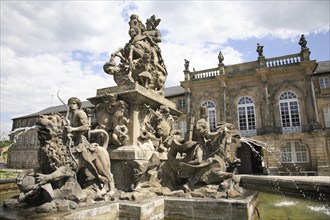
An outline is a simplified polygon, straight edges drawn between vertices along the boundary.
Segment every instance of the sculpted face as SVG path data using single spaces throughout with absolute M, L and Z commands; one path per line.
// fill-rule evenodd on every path
M 64 124 L 64 120 L 58 115 L 56 114 L 54 115 L 40 115 L 38 119 L 37 124 L 39 127 L 39 134 L 42 135 L 42 134 L 49 135 L 56 135 L 60 133 L 63 129 Z
M 69 104 L 70 109 L 74 110 L 78 109 L 78 105 L 75 101 L 71 101 Z
M 138 35 L 137 34 L 137 33 L 134 28 L 130 28 L 129 31 L 129 35 L 132 39 L 133 38 Z

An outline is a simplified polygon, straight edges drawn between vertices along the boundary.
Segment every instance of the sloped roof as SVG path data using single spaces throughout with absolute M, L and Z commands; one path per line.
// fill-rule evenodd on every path
M 65 106 L 63 105 L 57 105 L 59 106 L 55 106 L 49 107 L 38 112 L 27 115 L 14 118 L 13 119 L 13 120 L 16 119 L 34 117 L 43 114 L 45 115 L 48 114 L 59 112 L 66 112 L 67 110 Z M 171 97 L 184 94 L 184 89 L 180 86 L 175 86 L 173 87 L 165 88 L 164 94 L 165 92 L 165 97 Z M 82 108 L 90 108 L 95 106 L 88 101 L 83 101 L 82 104 Z
M 326 60 L 328 61 L 321 61 L 317 62 L 318 65 L 314 72 L 315 74 L 328 73 L 330 72 L 330 60 Z
M 167 97 L 171 97 L 184 94 L 185 91 L 183 87 L 179 86 L 175 86 L 171 87 L 165 88 L 165 92 L 164 90 L 165 95 L 163 96 Z
M 33 117 L 43 114 L 49 114 L 59 112 L 66 112 L 67 110 L 65 106 L 63 105 L 59 105 L 57 106 L 49 107 L 38 112 L 23 116 L 19 117 L 13 118 L 13 120 L 16 119 L 24 118 Z M 88 101 L 83 101 L 82 104 L 82 108 L 89 108 L 95 106 L 92 104 Z

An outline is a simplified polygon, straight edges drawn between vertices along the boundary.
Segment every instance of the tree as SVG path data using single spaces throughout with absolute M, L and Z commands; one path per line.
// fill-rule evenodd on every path
M 9 148 L 12 144 L 13 142 L 9 140 L 2 140 L 4 139 L 0 140 L 0 162 L 5 162 L 6 164 L 7 159 L 7 155 Z

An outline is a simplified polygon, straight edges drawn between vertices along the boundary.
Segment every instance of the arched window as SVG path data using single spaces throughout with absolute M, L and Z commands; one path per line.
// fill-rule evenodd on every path
M 301 132 L 301 126 L 299 110 L 298 100 L 297 96 L 293 92 L 287 91 L 280 95 L 279 101 L 282 130 L 283 133 L 294 133 Z
M 208 107 L 208 121 L 210 126 L 210 130 L 213 131 L 217 130 L 216 129 L 216 109 L 214 103 L 210 101 L 207 101 L 203 103 L 202 106 L 204 106 Z
M 298 141 L 289 141 L 284 144 L 286 145 L 281 146 L 281 162 L 284 163 L 304 163 L 309 162 L 309 155 L 308 148 L 306 145 L 302 144 Z
M 253 99 L 249 97 L 243 97 L 241 98 L 240 98 L 237 105 L 238 117 L 239 130 L 240 130 L 242 135 L 245 136 L 256 135 L 256 123 L 255 108 Z

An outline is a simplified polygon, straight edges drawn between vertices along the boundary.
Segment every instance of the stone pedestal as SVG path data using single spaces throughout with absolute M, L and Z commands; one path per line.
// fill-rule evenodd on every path
M 182 113 L 176 109 L 176 105 L 159 94 L 152 90 L 147 89 L 139 84 L 132 83 L 119 86 L 98 89 L 95 97 L 87 98 L 92 104 L 97 105 L 103 102 L 102 97 L 107 94 L 117 94 L 117 100 L 125 101 L 128 105 L 128 116 L 129 122 L 127 126 L 129 139 L 127 144 L 123 146 L 114 149 L 110 147 L 108 150 L 110 154 L 113 175 L 116 182 L 116 187 L 123 190 L 129 189 L 132 183 L 134 174 L 134 169 L 139 169 L 146 164 L 154 153 L 162 160 L 166 160 L 166 154 L 161 154 L 156 152 L 151 142 L 141 145 L 139 141 L 141 134 L 141 127 L 144 119 L 141 111 L 147 107 L 144 106 L 149 106 L 154 112 L 162 105 L 166 106 L 170 109 L 170 114 L 174 116 L 180 116 Z
M 128 125 L 129 135 L 129 141 L 125 147 L 130 146 L 134 149 L 137 145 L 137 141 L 140 134 L 140 130 L 141 122 L 139 118 L 139 114 L 142 109 L 144 105 L 149 105 L 151 109 L 156 110 L 162 105 L 166 106 L 170 109 L 171 115 L 178 116 L 182 113 L 176 109 L 176 104 L 168 100 L 161 95 L 151 90 L 145 88 L 139 84 L 131 83 L 131 84 L 106 88 L 98 89 L 95 97 L 87 98 L 92 104 L 96 105 L 102 102 L 102 98 L 105 94 L 109 94 L 116 93 L 119 100 L 125 101 L 129 106 L 129 119 L 130 121 Z
M 31 215 L 27 210 L 3 210 L 0 206 L 0 218 L 9 219 L 66 219 L 70 220 L 75 219 L 116 219 L 120 220 L 129 219 L 152 220 L 167 219 L 194 220 L 192 219 L 207 220 L 219 220 L 236 219 L 249 220 L 256 219 L 257 217 L 256 209 L 258 201 L 258 193 L 250 191 L 244 198 L 236 199 L 216 199 L 194 198 L 162 197 L 149 199 L 138 201 L 126 201 L 122 200 L 110 202 L 106 202 L 101 204 L 88 207 L 81 207 L 70 212 L 52 213 L 46 215 L 40 214 Z

